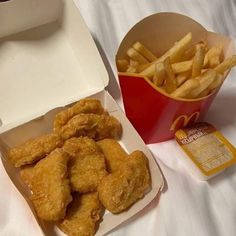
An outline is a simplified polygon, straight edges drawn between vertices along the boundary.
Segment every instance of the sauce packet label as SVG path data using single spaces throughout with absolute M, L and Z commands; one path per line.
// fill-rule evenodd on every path
M 214 175 L 228 167 L 236 163 L 236 149 L 215 127 L 208 123 L 204 122 L 194 124 L 193 126 L 187 128 L 183 128 L 175 132 L 175 139 L 182 149 L 192 161 L 204 175 L 209 176 Z

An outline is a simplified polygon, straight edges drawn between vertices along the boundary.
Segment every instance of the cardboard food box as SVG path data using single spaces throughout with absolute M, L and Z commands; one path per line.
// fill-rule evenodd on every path
M 123 98 L 126 115 L 147 144 L 165 141 L 173 138 L 176 130 L 187 125 L 203 119 L 216 95 L 218 90 L 205 97 L 194 99 L 186 99 L 167 96 L 150 83 L 148 78 L 137 74 L 119 73 L 119 80 Z M 115 59 L 122 59 L 127 58 L 126 51 L 137 41 L 139 41 L 148 48 L 156 55 L 162 55 L 177 41 L 189 32 L 193 34 L 192 45 L 204 39 L 210 47 L 219 44 L 223 44 L 223 49 L 224 59 L 229 57 L 234 53 L 233 41 L 229 38 L 222 35 L 207 31 L 204 27 L 189 17 L 175 13 L 159 13 L 147 17 L 136 24 L 125 36 L 121 43 Z
M 103 235 L 141 210 L 153 200 L 162 189 L 164 184 L 162 175 L 153 157 L 138 134 L 113 99 L 105 89 L 109 79 L 101 58 L 85 24 L 73 0 L 23 0 L 0 3 L 0 10 L 1 25 L 0 32 L 0 55 L 1 59 L 0 68 L 1 73 L 0 100 L 0 149 L 2 161 L 6 171 L 16 187 L 27 201 L 44 235 L 64 235 L 57 227 L 38 218 L 29 199 L 30 193 L 27 187 L 19 177 L 19 170 L 10 164 L 7 155 L 9 148 L 42 134 L 50 132 L 52 128 L 52 122 L 56 113 L 64 108 L 63 107 L 71 104 L 80 99 L 88 96 L 99 99 L 110 114 L 118 118 L 123 127 L 123 134 L 120 143 L 129 153 L 136 149 L 142 150 L 148 156 L 152 183 L 150 191 L 127 211 L 116 215 L 106 212 L 96 235 Z

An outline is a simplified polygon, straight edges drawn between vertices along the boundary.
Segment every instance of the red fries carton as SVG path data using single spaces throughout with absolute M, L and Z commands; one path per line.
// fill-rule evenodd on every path
M 126 72 L 119 72 L 119 80 L 123 98 L 126 115 L 147 144 L 165 141 L 173 138 L 176 130 L 187 125 L 203 119 L 218 92 L 219 88 L 207 96 L 195 99 L 187 99 L 168 96 L 150 82 L 148 78 L 144 76 L 136 74 L 130 74 Z M 172 47 L 174 43 L 190 32 L 192 33 L 192 38 L 191 45 L 201 41 L 206 41 L 209 47 L 221 44 L 223 47 L 224 60 L 232 55 L 234 50 L 233 43 L 231 39 L 222 35 L 207 31 L 204 27 L 192 19 L 186 16 L 174 13 L 159 13 L 150 16 L 137 23 L 127 34 L 122 41 L 116 55 L 116 59 L 128 58 L 126 54 L 127 50 L 137 41 L 141 42 L 145 46 L 156 55 L 163 55 L 168 49 Z

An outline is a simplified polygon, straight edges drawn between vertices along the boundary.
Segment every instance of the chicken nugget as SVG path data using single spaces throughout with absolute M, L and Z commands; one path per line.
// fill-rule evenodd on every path
M 123 211 L 129 207 L 136 202 L 136 201 L 144 196 L 146 191 L 150 188 L 151 182 L 148 166 L 148 160 L 146 156 L 140 151 L 134 151 L 128 158 L 125 164 L 121 166 L 120 170 L 106 176 L 100 183 L 98 187 L 99 198 L 101 202 L 110 212 L 114 213 L 118 213 Z
M 106 162 L 107 166 L 108 172 L 112 173 L 120 168 L 120 167 L 127 159 L 128 155 L 117 141 L 113 139 L 105 139 L 97 142 L 98 145 L 101 149 L 105 157 Z
M 73 200 L 72 202 L 68 207 L 67 212 L 65 217 L 62 221 L 58 223 L 58 227 L 66 234 L 69 236 L 90 236 L 94 235 L 96 231 L 101 220 L 104 209 L 99 200 L 97 192 L 93 193 L 91 193 L 80 195 L 78 193 L 73 196 Z
M 121 137 L 122 129 L 120 122 L 114 117 L 107 114 L 97 115 L 99 114 L 80 114 L 75 116 L 67 122 L 67 124 L 63 126 L 60 130 L 60 134 L 61 136 L 64 140 L 68 139 L 72 137 L 85 136 L 87 136 L 96 140 L 98 140 L 106 138 L 113 138 L 118 139 Z
M 78 191 L 81 193 L 85 193 L 89 192 L 96 191 L 99 183 L 107 174 L 104 156 L 97 145 L 95 141 L 87 137 L 81 137 L 79 138 L 72 138 L 66 141 L 63 148 L 71 157 L 68 167 L 70 183 L 71 183 L 71 187 L 73 191 Z
M 23 167 L 22 167 L 20 171 L 20 176 L 21 178 L 27 186 L 31 188 L 31 183 L 33 178 L 34 170 L 34 166 L 36 165 L 27 165 Z
M 63 141 L 58 134 L 57 134 L 51 133 L 53 134 L 48 134 L 37 137 L 38 138 L 31 139 L 20 145 L 9 150 L 9 158 L 11 162 L 15 167 L 19 167 L 27 164 L 31 164 L 39 160 L 44 157 L 56 148 L 61 146 L 63 145 Z
M 74 116 L 81 113 L 91 113 L 100 114 L 104 113 L 104 109 L 102 106 L 100 101 L 96 99 L 86 98 L 88 99 L 83 99 L 79 101 L 71 107 L 58 113 L 55 118 L 54 123 L 54 131 L 57 131 L 64 125 Z
M 71 202 L 72 198 L 70 192 L 70 188 L 69 181 L 67 178 L 67 163 L 69 159 L 69 155 L 61 149 L 56 149 L 46 157 L 38 162 L 35 166 L 32 180 L 30 185 L 32 192 L 31 198 L 38 216 L 43 219 L 49 221 L 56 221 L 62 219 L 65 215 L 67 205 Z

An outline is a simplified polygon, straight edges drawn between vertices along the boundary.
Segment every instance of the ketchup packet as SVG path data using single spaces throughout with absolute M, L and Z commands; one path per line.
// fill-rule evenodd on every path
M 195 124 L 191 127 L 179 129 L 175 134 L 175 138 L 177 142 L 186 155 L 183 156 L 183 159 L 190 169 L 193 175 L 202 180 L 206 180 L 214 176 L 222 171 L 228 167 L 236 163 L 236 149 L 215 127 L 208 123 L 204 122 L 200 122 Z

